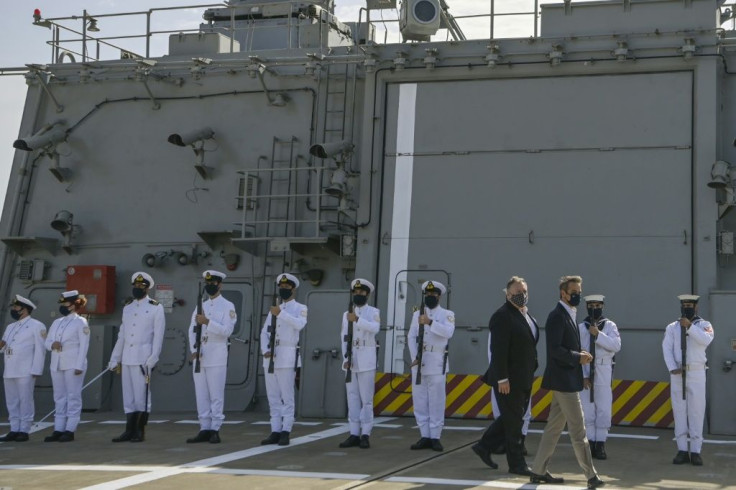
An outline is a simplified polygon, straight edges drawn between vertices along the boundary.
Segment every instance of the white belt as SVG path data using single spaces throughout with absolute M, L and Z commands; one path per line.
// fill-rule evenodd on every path
M 276 346 L 285 347 L 297 347 L 297 344 L 288 344 L 278 339 L 275 340 L 275 344 Z
M 371 343 L 369 343 L 369 341 L 354 340 L 353 345 L 355 347 L 364 347 L 373 348 L 377 347 L 375 342 Z
M 607 358 L 599 359 L 601 358 L 596 358 L 594 362 L 597 365 L 611 365 L 613 364 L 613 360 L 611 358 Z
M 705 370 L 706 366 L 705 363 L 695 363 L 691 364 L 687 364 L 686 367 L 685 371 L 696 371 Z
M 436 344 L 438 345 L 425 343 L 423 345 L 423 351 L 426 352 L 437 352 L 442 351 L 443 353 L 446 347 L 446 344 Z

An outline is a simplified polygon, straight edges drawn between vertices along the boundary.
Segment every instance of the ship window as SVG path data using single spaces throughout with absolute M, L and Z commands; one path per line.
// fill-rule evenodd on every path
M 437 10 L 435 4 L 427 0 L 421 0 L 414 4 L 414 14 L 417 20 L 424 23 L 429 23 L 433 21 L 437 15 Z

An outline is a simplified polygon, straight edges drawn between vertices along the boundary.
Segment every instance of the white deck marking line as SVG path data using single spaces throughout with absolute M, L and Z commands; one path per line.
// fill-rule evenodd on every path
M 386 428 L 393 429 L 397 428 L 401 428 L 404 426 L 400 424 L 373 424 L 373 427 Z M 331 424 L 331 426 L 338 427 L 348 426 L 348 424 L 343 422 L 344 423 L 335 423 Z
M 198 425 L 201 423 L 197 420 L 178 420 L 180 421 L 175 421 L 172 423 L 177 424 L 183 424 Z M 222 424 L 225 425 L 235 425 L 244 423 L 244 421 L 223 421 Z
M 716 440 L 704 439 L 703 442 L 704 443 L 722 445 L 732 445 L 736 444 L 736 440 L 732 440 L 728 441 L 724 440 Z
M 608 436 L 610 438 L 635 439 L 646 440 L 658 440 L 660 436 L 651 436 L 628 434 L 623 434 L 609 433 Z M 542 434 L 545 431 L 537 429 L 529 429 L 528 433 Z M 568 431 L 563 431 L 560 435 L 568 435 Z
M 89 471 L 112 472 L 140 472 L 161 471 L 170 469 L 172 467 L 164 466 L 145 466 L 123 465 L 0 465 L 0 470 L 22 470 L 45 471 Z
M 31 427 L 30 432 L 30 433 L 34 433 L 45 429 L 49 427 L 53 427 L 55 423 L 51 422 L 44 422 L 42 423 L 36 423 Z
M 404 483 L 427 484 L 454 486 L 460 486 L 468 488 L 478 486 L 483 487 L 524 490 L 528 489 L 545 490 L 579 490 L 581 486 L 551 485 L 524 483 L 519 483 L 500 481 L 469 480 L 411 477 L 391 477 L 381 481 L 389 482 Z
M 260 470 L 238 469 L 232 469 L 218 468 L 216 469 L 207 470 L 207 473 L 241 475 L 266 476 L 282 477 L 305 478 L 333 479 L 348 480 L 362 480 L 371 476 L 367 474 L 328 473 L 310 472 L 284 471 L 276 470 Z
M 321 425 L 324 423 L 322 422 L 302 422 L 296 421 L 295 420 L 294 425 L 305 426 L 316 426 Z M 270 421 L 255 421 L 257 422 L 252 422 L 251 425 L 270 425 Z
M 445 425 L 442 430 L 468 431 L 482 431 L 486 430 L 486 427 L 466 426 L 449 426 Z
M 110 490 L 123 488 L 153 481 L 183 473 L 195 472 L 206 472 L 215 470 L 209 467 L 221 464 L 284 449 L 291 447 L 308 443 L 348 432 L 348 427 L 337 427 L 292 439 L 290 446 L 261 446 L 196 461 L 172 467 L 123 478 L 84 488 L 83 490 Z M 394 418 L 380 417 L 373 422 L 380 423 L 392 420 Z

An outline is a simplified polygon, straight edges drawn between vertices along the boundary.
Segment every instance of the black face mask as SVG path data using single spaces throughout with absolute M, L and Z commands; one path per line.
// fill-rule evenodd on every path
M 430 309 L 434 309 L 439 303 L 439 298 L 440 297 L 427 295 L 424 299 L 425 305 L 426 307 Z
M 283 288 L 279 288 L 279 295 L 281 299 L 285 301 L 292 297 L 293 290 L 291 289 Z
M 695 308 L 693 307 L 681 307 L 681 315 L 689 320 L 691 320 L 694 318 L 695 314 Z
M 59 307 L 59 311 L 62 316 L 66 316 L 70 314 L 71 311 L 70 311 L 69 307 L 65 306 L 66 305 L 62 305 L 60 306 Z
M 513 294 L 509 299 L 510 302 L 519 308 L 523 307 L 527 304 L 528 300 L 528 295 L 523 293 L 516 293 L 518 294 Z
M 580 303 L 581 297 L 579 293 L 571 293 L 570 296 L 569 305 L 573 306 L 574 307 L 578 306 Z
M 588 311 L 588 315 L 592 320 L 596 320 L 602 317 L 602 308 L 588 308 L 587 311 Z
M 147 293 L 145 289 L 144 289 L 133 287 L 132 290 L 132 294 L 135 299 L 139 300 L 144 298 L 145 297 Z
M 12 318 L 17 321 L 18 320 L 20 319 L 21 314 L 20 310 L 15 310 L 11 309 L 10 312 L 11 318 Z
M 353 295 L 352 298 L 353 302 L 356 306 L 360 307 L 364 306 L 367 302 L 368 297 L 363 295 Z
M 218 284 L 205 284 L 204 288 L 206 292 L 209 296 L 213 296 L 217 294 L 219 286 Z

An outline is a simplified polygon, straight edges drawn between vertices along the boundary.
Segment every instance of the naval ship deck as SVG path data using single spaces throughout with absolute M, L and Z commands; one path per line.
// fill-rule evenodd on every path
M 0 443 L 0 489 L 5 490 L 53 489 L 58 490 L 86 488 L 103 489 L 130 488 L 163 489 L 217 488 L 223 490 L 241 488 L 264 489 L 421 489 L 482 488 L 505 489 L 585 489 L 586 483 L 566 434 L 562 436 L 550 468 L 552 473 L 565 478 L 565 485 L 531 485 L 527 479 L 506 473 L 505 456 L 494 456 L 499 470 L 486 468 L 470 449 L 486 425 L 483 421 L 448 419 L 443 434 L 444 452 L 412 451 L 408 448 L 419 436 L 413 418 L 377 418 L 369 450 L 337 448 L 348 432 L 345 421 L 337 419 L 299 420 L 294 428 L 290 447 L 260 446 L 259 442 L 271 430 L 263 413 L 229 413 L 221 432 L 222 444 L 185 444 L 185 440 L 198 432 L 197 422 L 181 413 L 154 413 L 147 429 L 147 440 L 143 443 L 110 443 L 122 430 L 124 422 L 119 413 L 84 413 L 73 443 L 44 443 L 42 439 L 53 431 L 50 422 L 35 427 L 30 441 L 23 443 Z M 707 436 L 703 449 L 704 467 L 675 466 L 670 463 L 676 451 L 671 429 L 613 427 L 607 446 L 609 460 L 595 462 L 598 472 L 609 488 L 648 489 L 736 489 L 736 437 Z M 544 427 L 544 423 L 532 423 L 527 440 L 531 464 Z

